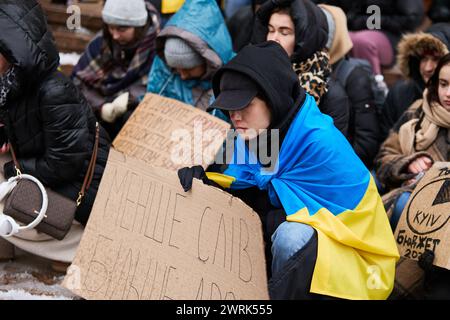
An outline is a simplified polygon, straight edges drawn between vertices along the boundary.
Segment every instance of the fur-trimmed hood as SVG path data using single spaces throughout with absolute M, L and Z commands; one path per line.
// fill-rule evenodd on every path
M 397 59 L 400 70 L 405 77 L 420 83 L 423 82 L 419 70 L 420 60 L 425 51 L 433 51 L 437 52 L 439 56 L 443 56 L 449 52 L 450 42 L 450 23 L 440 23 L 431 27 L 425 32 L 414 33 L 405 35 L 399 43 Z

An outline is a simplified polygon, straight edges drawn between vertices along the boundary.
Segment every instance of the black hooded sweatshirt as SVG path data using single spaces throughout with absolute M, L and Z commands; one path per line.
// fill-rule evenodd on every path
M 220 94 L 220 81 L 223 74 L 227 71 L 236 71 L 244 74 L 255 82 L 262 92 L 267 101 L 272 113 L 272 121 L 269 129 L 280 129 L 285 132 L 289 127 L 292 120 L 305 98 L 305 91 L 300 86 L 298 78 L 293 70 L 288 57 L 283 48 L 276 42 L 271 41 L 255 45 L 246 46 L 240 53 L 227 64 L 220 69 L 214 76 L 212 81 L 214 93 L 216 97 Z
M 270 108 L 272 117 L 269 129 L 280 129 L 280 148 L 292 121 L 303 103 L 306 96 L 304 89 L 300 86 L 298 78 L 291 66 L 289 58 L 283 48 L 275 42 L 270 41 L 262 43 L 258 45 L 249 45 L 243 48 L 240 53 L 227 64 L 220 69 L 213 77 L 213 88 L 216 98 L 220 93 L 220 82 L 223 74 L 228 71 L 238 72 L 244 74 L 256 83 Z M 264 220 L 269 212 L 277 209 L 271 205 L 266 191 L 262 191 L 255 187 L 239 191 L 233 191 L 235 196 L 239 197 L 255 210 L 260 216 Z M 280 217 L 285 221 L 285 212 L 281 211 Z M 275 225 L 269 225 L 268 230 L 274 231 Z M 208 169 L 217 171 L 219 169 L 215 166 Z M 224 171 L 225 167 L 221 167 L 220 171 Z
M 271 16 L 274 11 L 280 8 L 288 8 L 295 27 L 295 43 L 294 53 L 290 56 L 291 64 L 305 62 L 317 52 L 325 49 L 328 38 L 328 23 L 325 15 L 319 7 L 309 0 L 269 0 L 257 11 L 252 38 L 252 43 L 256 44 L 261 43 L 266 41 L 268 32 L 268 24 Z M 350 105 L 348 97 L 345 90 L 340 83 L 329 77 L 328 81 L 328 91 L 321 99 L 319 106 L 321 112 L 332 117 L 334 121 L 334 125 L 347 137 L 350 118 Z
M 250 78 L 257 84 L 271 111 L 272 119 L 269 129 L 280 129 L 280 148 L 295 116 L 299 111 L 305 100 L 306 96 L 304 89 L 300 86 L 298 78 L 292 68 L 290 60 L 283 48 L 275 42 L 270 41 L 255 45 L 249 45 L 243 48 L 236 57 L 218 71 L 213 78 L 213 88 L 216 98 L 220 93 L 220 82 L 223 74 L 228 71 L 239 72 Z M 293 257 L 283 274 L 282 279 L 272 278 L 269 283 L 269 291 L 271 298 L 302 299 L 323 299 L 328 297 L 309 293 L 312 276 L 317 255 L 317 236 L 315 235 L 306 246 Z M 271 242 L 270 237 L 279 225 L 286 220 L 286 214 L 282 208 L 275 208 L 270 202 L 267 192 L 254 187 L 248 189 L 230 191 L 233 195 L 243 200 L 258 213 L 262 221 L 266 248 L 266 258 L 268 274 L 271 278 Z M 222 167 L 220 171 L 222 172 L 226 169 Z
M 274 42 L 266 42 L 258 45 L 249 45 L 243 48 L 240 53 L 227 64 L 220 69 L 213 77 L 213 88 L 216 98 L 220 93 L 220 82 L 223 74 L 228 71 L 232 71 L 241 73 L 249 77 L 257 84 L 271 111 L 272 119 L 269 129 L 280 129 L 280 147 L 293 119 L 304 101 L 306 96 L 304 89 L 300 87 L 298 78 L 291 66 L 289 58 L 283 48 L 278 44 Z M 260 216 L 264 220 L 269 211 L 277 209 L 271 205 L 266 191 L 262 191 L 257 188 L 252 188 L 240 191 L 233 191 L 235 194 L 253 208 Z M 279 215 L 285 220 L 284 211 Z M 272 230 L 275 226 L 271 225 L 268 229 Z M 223 167 L 221 171 L 225 171 Z
M 46 186 L 71 199 L 76 200 L 84 179 L 92 153 L 95 137 L 96 119 L 85 99 L 66 76 L 57 70 L 59 63 L 59 55 L 50 32 L 47 27 L 44 13 L 36 0 L 2 0 L 0 4 L 0 51 L 18 72 L 17 86 L 8 97 L 4 106 L 0 110 L 0 121 L 5 125 L 8 140 L 13 146 L 23 173 L 33 175 Z M 87 222 L 106 163 L 109 150 L 109 138 L 105 131 L 101 128 L 98 154 L 93 181 L 76 213 L 76 219 L 83 224 Z M 4 165 L 5 178 L 15 175 L 14 164 L 10 162 Z

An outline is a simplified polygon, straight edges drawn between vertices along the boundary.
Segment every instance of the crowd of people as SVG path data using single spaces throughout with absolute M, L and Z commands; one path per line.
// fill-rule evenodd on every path
M 92 208 L 112 141 L 148 92 L 182 101 L 230 123 L 237 133 L 235 153 L 259 153 L 249 147 L 250 130 L 279 130 L 280 146 L 276 172 L 263 176 L 264 165 L 232 163 L 222 166 L 212 164 L 206 171 L 200 166 L 181 169 L 178 173 L 182 187 L 188 192 L 194 178 L 222 189 L 242 199 L 258 213 L 263 224 L 270 297 L 274 299 L 387 299 L 395 288 L 395 270 L 399 256 L 393 233 L 408 200 L 420 178 L 437 161 L 450 162 L 450 5 L 448 1 L 398 0 L 333 1 L 321 0 L 254 0 L 248 1 L 184 0 L 168 14 L 163 0 L 106 0 L 102 12 L 103 28 L 89 44 L 69 78 L 60 73 L 58 53 L 42 9 L 35 0 L 20 0 L 0 4 L 0 25 L 6 32 L 0 33 L 0 153 L 8 154 L 13 147 L 22 171 L 39 179 L 44 185 L 69 198 L 76 200 L 91 158 L 98 122 L 100 129 L 99 148 L 92 185 L 77 210 L 71 231 L 62 242 L 35 234 L 25 237 L 11 237 L 6 241 L 24 250 L 56 261 L 71 262 Z M 450 298 L 450 271 L 432 265 L 433 253 L 427 252 L 427 260 L 418 262 L 424 270 L 421 298 Z M 369 265 L 377 265 L 381 271 L 378 289 L 369 288 L 365 279 Z M 396 64 L 404 78 L 388 87 L 382 73 Z M 9 161 L 3 167 L 5 179 L 15 175 L 15 164 Z M 422 27 L 425 17 L 432 20 L 432 26 Z M 380 27 L 373 29 L 368 21 L 378 20 Z M 411 291 L 401 298 L 416 297 Z

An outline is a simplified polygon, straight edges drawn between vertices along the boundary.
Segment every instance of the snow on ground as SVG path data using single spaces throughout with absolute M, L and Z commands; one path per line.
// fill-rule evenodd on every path
M 16 252 L 16 259 L 9 262 L 0 262 L 0 300 L 76 300 L 80 298 L 78 297 L 60 285 L 64 279 L 64 275 L 51 270 L 49 261 L 21 252 Z

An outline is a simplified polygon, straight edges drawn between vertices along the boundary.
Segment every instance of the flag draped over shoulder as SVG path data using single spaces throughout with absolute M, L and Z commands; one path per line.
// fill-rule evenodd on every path
M 176 12 L 181 8 L 185 1 L 186 0 L 162 0 L 161 7 L 161 12 L 164 14 L 172 14 Z
M 255 160 L 255 156 L 250 152 L 242 139 L 237 138 L 232 162 L 223 174 L 208 173 L 208 177 L 226 188 L 235 189 L 243 189 L 256 186 L 262 190 L 267 190 L 271 203 L 277 207 L 283 207 L 287 215 L 287 221 L 308 224 L 318 232 L 318 252 L 310 292 L 348 299 L 387 299 L 393 288 L 395 273 L 395 265 L 399 255 L 386 213 L 371 174 L 356 155 L 345 138 L 334 126 L 331 118 L 320 112 L 312 97 L 308 95 L 304 103 L 292 123 L 281 147 L 276 168 L 272 172 L 268 172 Z M 248 160 L 246 164 L 235 163 L 237 159 L 245 154 Z

